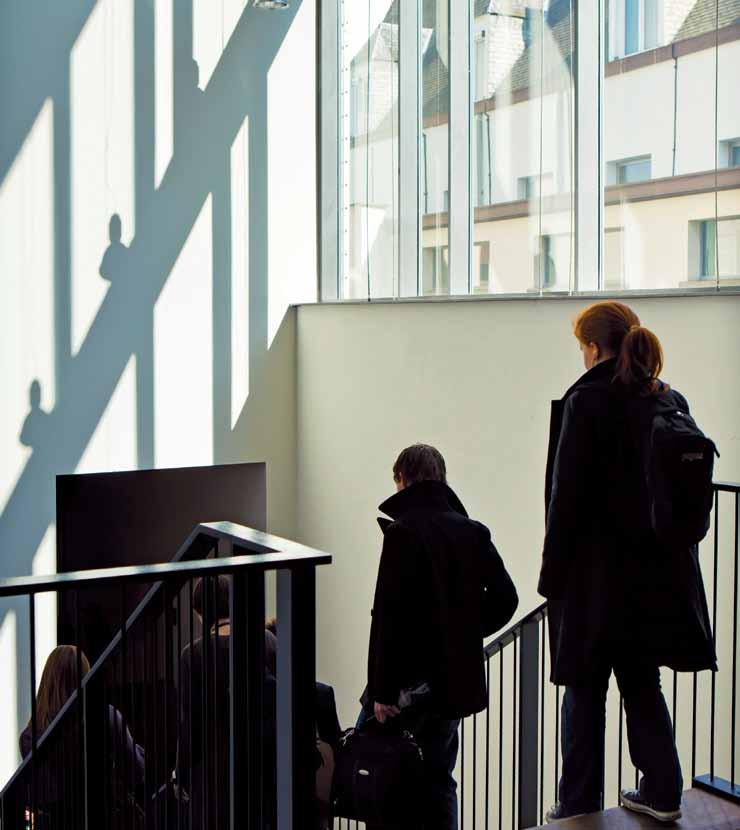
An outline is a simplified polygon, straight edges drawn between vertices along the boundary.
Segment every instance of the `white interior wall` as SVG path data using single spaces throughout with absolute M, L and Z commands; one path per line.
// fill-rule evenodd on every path
M 55 474 L 248 461 L 268 462 L 268 526 L 275 534 L 295 535 L 295 313 L 289 303 L 315 300 L 315 0 L 293 0 L 287 13 L 264 12 L 245 0 L 135 3 L 130 0 L 72 0 L 51 13 L 35 4 L 6 4 L 0 11 L 0 345 L 0 577 L 52 572 L 55 567 Z M 18 764 L 17 739 L 30 713 L 28 613 L 24 602 L 0 602 L 0 650 L 7 693 L 0 707 L 0 788 Z M 56 637 L 54 603 L 37 603 L 37 678 Z M 298 117 L 303 129 L 299 143 L 287 126 L 287 114 Z
M 534 607 L 543 531 L 543 486 L 550 399 L 560 396 L 582 371 L 581 356 L 571 332 L 571 321 L 586 301 L 575 299 L 306 306 L 298 309 L 298 529 L 301 542 L 332 552 L 334 564 L 320 571 L 318 582 L 318 676 L 335 686 L 342 724 L 351 723 L 364 682 L 371 607 L 381 542 L 376 520 L 378 504 L 394 491 L 390 468 L 399 450 L 419 440 L 437 445 L 446 457 L 450 480 L 472 516 L 488 524 L 520 591 L 521 603 L 517 617 Z M 716 470 L 718 478 L 740 480 L 740 439 L 736 423 L 740 402 L 740 297 L 647 298 L 630 302 L 645 323 L 661 337 L 666 353 L 665 378 L 687 395 L 699 424 L 717 441 L 722 455 Z

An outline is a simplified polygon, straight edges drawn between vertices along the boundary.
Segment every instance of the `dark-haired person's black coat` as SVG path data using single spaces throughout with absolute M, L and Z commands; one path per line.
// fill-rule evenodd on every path
M 607 360 L 585 373 L 560 401 L 553 401 L 546 480 L 547 527 L 538 592 L 548 599 L 552 682 L 563 685 L 582 685 L 597 667 L 621 654 L 683 672 L 717 668 L 697 547 L 667 550 L 658 543 L 646 519 L 646 495 L 628 414 L 641 400 L 614 379 L 616 360 Z M 669 388 L 661 394 L 673 395 L 677 406 L 689 411 L 684 397 Z
M 396 705 L 401 690 L 426 682 L 431 686 L 433 710 L 443 718 L 454 719 L 482 710 L 486 704 L 483 639 L 510 621 L 518 604 L 517 592 L 493 543 L 488 528 L 470 519 L 455 493 L 444 482 L 426 481 L 410 485 L 387 500 L 378 508 L 393 521 L 379 520 L 385 532 L 374 602 L 369 651 L 367 701 Z

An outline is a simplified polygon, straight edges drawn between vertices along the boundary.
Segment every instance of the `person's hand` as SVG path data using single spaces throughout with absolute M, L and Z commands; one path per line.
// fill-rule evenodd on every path
M 400 709 L 394 705 L 388 705 L 376 702 L 374 705 L 374 713 L 377 720 L 382 724 L 389 718 L 396 716 L 400 714 Z

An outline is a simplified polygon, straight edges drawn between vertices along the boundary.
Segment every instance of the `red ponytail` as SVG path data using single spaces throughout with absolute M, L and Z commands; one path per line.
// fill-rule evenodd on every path
M 650 331 L 641 325 L 638 317 L 633 310 L 626 305 L 616 301 L 602 301 L 589 306 L 578 315 L 574 324 L 574 334 L 583 345 L 595 343 L 602 352 L 617 357 L 615 378 L 627 386 L 634 387 L 642 394 L 653 394 L 665 387 L 657 380 L 663 367 L 663 351 L 658 338 Z
M 618 357 L 616 371 L 616 377 L 625 385 L 638 387 L 642 394 L 652 394 L 660 390 L 661 385 L 658 379 L 663 367 L 663 351 L 659 340 L 653 332 L 640 325 L 633 325 L 623 338 Z

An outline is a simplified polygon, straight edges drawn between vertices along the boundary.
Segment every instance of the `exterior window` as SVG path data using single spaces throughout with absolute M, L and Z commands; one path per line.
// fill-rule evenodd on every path
M 611 0 L 609 7 L 609 22 L 608 33 L 612 41 L 609 48 L 609 55 L 614 59 L 655 48 L 659 43 L 659 29 L 662 0 Z M 610 24 L 613 18 L 615 25 Z
M 481 206 L 491 204 L 492 200 L 491 185 L 492 185 L 490 119 L 489 114 L 485 113 L 475 117 L 475 155 L 474 159 L 475 171 L 475 206 Z
M 485 29 L 475 38 L 473 46 L 474 51 L 473 60 L 474 84 L 473 89 L 475 101 L 483 100 L 488 97 L 488 44 Z
M 694 280 L 721 279 L 740 279 L 740 217 L 721 217 L 718 222 L 713 219 L 693 221 L 689 225 L 689 277 Z
M 740 138 L 734 138 L 726 140 L 719 141 L 718 166 L 730 168 L 740 167 Z
M 651 156 L 645 156 L 643 157 L 623 160 L 611 163 L 614 169 L 610 171 L 610 184 L 616 184 L 620 185 L 646 181 L 651 178 Z
M 604 279 L 604 290 L 620 290 L 625 288 L 624 267 L 624 230 L 620 227 L 613 228 L 605 228 L 604 235 L 604 247 L 603 251 L 604 267 L 603 273 Z
M 490 242 L 484 241 L 474 243 L 473 254 L 473 293 L 489 293 L 490 263 Z
M 549 289 L 554 288 L 557 282 L 557 272 L 554 253 L 554 240 L 552 236 L 548 234 L 542 235 L 539 239 L 539 250 L 534 259 L 534 278 L 535 286 L 545 289 Z
M 424 247 L 422 251 L 423 279 L 423 295 L 448 295 L 450 291 L 449 264 L 449 249 L 447 245 L 434 247 Z
M 518 198 L 522 200 L 538 199 L 540 195 L 546 195 L 552 191 L 553 181 L 553 174 L 545 173 L 540 175 L 520 177 L 517 182 Z

